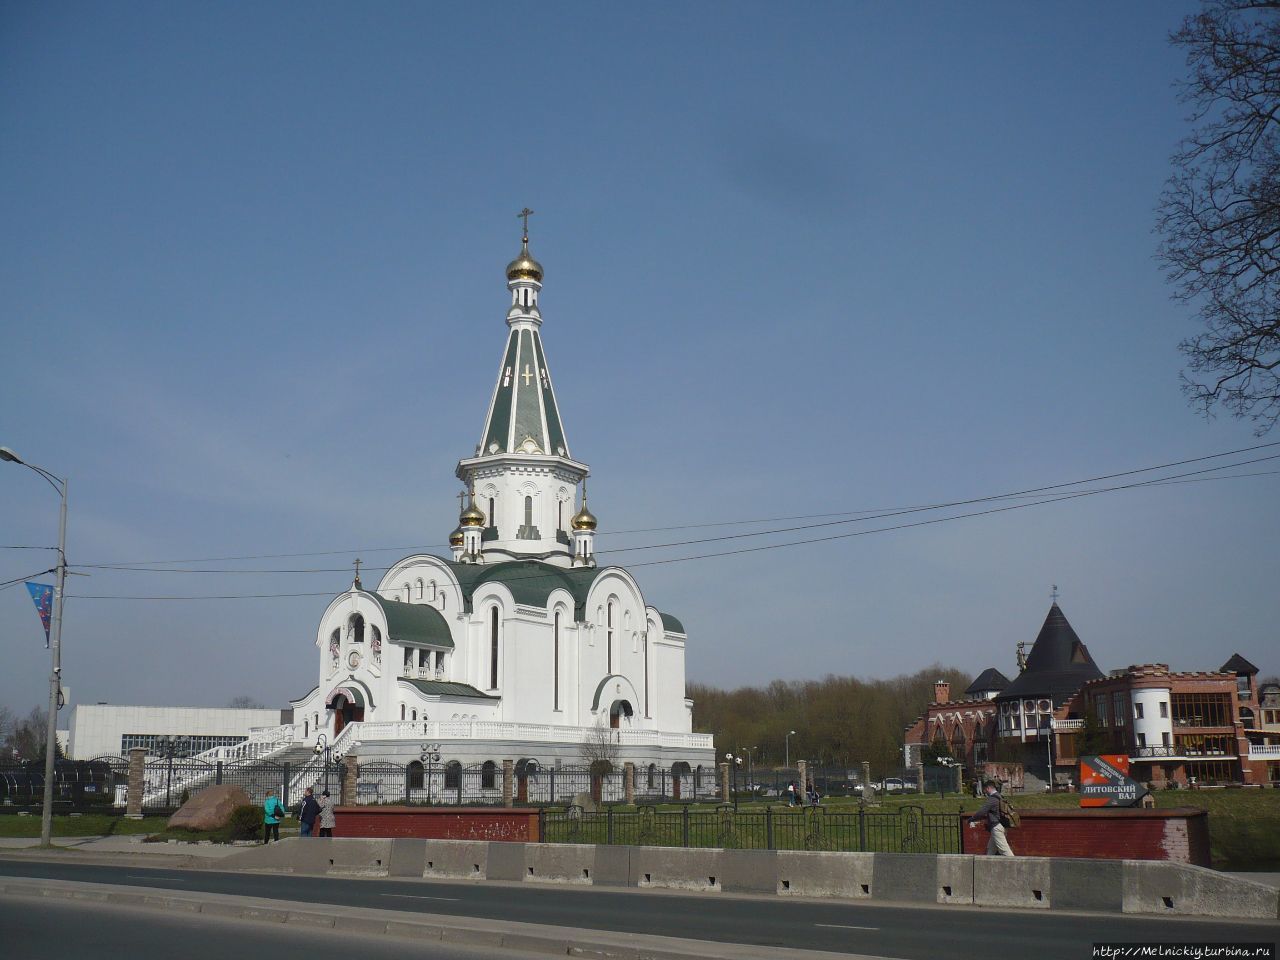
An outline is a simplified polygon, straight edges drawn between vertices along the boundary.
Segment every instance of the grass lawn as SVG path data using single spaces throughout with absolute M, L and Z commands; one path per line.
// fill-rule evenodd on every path
M 1211 854 L 1215 864 L 1242 869 L 1280 863 L 1280 789 L 1218 789 L 1158 791 L 1154 794 L 1158 808 L 1197 807 L 1209 811 Z M 758 821 L 767 806 L 773 806 L 775 825 L 775 846 L 781 849 L 805 849 L 807 837 L 795 811 L 787 812 L 786 805 L 775 801 L 739 802 L 738 811 L 741 822 Z M 971 796 L 902 794 L 882 796 L 880 805 L 867 810 L 889 815 L 909 806 L 921 807 L 927 813 L 972 813 L 982 801 Z M 727 830 L 715 821 L 711 805 L 703 804 L 694 807 L 697 825 L 690 830 L 690 843 L 695 846 L 711 846 L 721 837 L 742 846 L 760 846 L 750 829 Z M 859 798 L 826 798 L 821 805 L 829 821 L 826 840 L 837 848 L 852 849 L 851 820 L 831 816 L 842 813 L 857 814 Z M 1079 809 L 1079 796 L 1076 792 L 1032 795 L 1012 795 L 1011 801 L 1018 809 Z M 682 825 L 666 816 L 644 831 L 642 842 L 679 845 L 683 842 Z M 582 842 L 605 842 L 605 824 L 593 820 L 582 825 Z M 945 849 L 945 836 L 922 833 L 920 850 Z M 894 836 L 868 834 L 868 849 L 893 849 Z M 637 828 L 615 821 L 615 843 L 638 842 L 631 837 Z M 672 813 L 684 810 L 679 803 L 658 806 L 659 812 Z
M 52 835 L 57 837 L 100 836 L 149 834 L 164 828 L 167 817 L 146 817 L 140 820 L 131 820 L 119 815 L 101 814 L 86 814 L 79 817 L 57 815 L 52 818 Z M 37 815 L 26 816 L 4 815 L 0 817 L 0 837 L 39 839 L 41 832 L 41 818 Z

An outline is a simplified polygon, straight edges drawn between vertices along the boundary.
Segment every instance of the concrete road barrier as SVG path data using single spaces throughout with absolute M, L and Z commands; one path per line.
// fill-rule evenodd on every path
M 1170 862 L 955 855 L 816 852 L 402 839 L 393 840 L 290 838 L 278 843 L 247 849 L 208 865 L 210 869 L 348 876 L 461 879 L 662 889 L 988 907 L 1257 919 L 1280 919 L 1280 889 L 1203 868 Z

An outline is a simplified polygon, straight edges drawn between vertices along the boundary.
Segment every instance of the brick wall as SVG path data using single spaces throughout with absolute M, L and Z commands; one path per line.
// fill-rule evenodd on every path
M 1017 855 L 1107 859 L 1165 860 L 1210 867 L 1208 813 L 1196 807 L 1162 810 L 1116 809 L 1076 810 L 1019 810 L 1021 827 L 1007 831 L 1011 846 Z M 962 823 L 963 853 L 985 854 L 989 834 L 983 826 L 970 827 L 966 820 Z
M 334 837 L 395 838 L 539 842 L 539 815 L 537 810 L 513 808 L 428 808 L 385 806 L 347 806 L 336 808 Z

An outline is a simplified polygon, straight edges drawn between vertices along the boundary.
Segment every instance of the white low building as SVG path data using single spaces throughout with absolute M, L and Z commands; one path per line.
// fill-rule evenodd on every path
M 294 702 L 293 727 L 262 734 L 290 739 L 295 748 L 324 742 L 339 754 L 356 754 L 362 764 L 383 760 L 405 764 L 417 759 L 425 744 L 437 745 L 443 760 L 472 765 L 509 760 L 550 768 L 583 764 L 603 753 L 615 769 L 627 761 L 710 783 L 715 762 L 712 738 L 692 731 L 692 703 L 685 698 L 685 627 L 649 602 L 634 577 L 622 567 L 597 567 L 593 548 L 597 522 L 586 506 L 587 465 L 571 457 L 541 338 L 542 267 L 529 255 L 527 235 L 519 257 L 506 269 L 512 304 L 506 318 L 509 331 L 480 442 L 456 467 L 463 487 L 459 525 L 450 538 L 453 556 L 412 555 L 393 565 L 373 588 L 363 586 L 358 569 L 352 587 L 329 602 L 315 635 L 318 686 Z
M 86 760 L 104 756 L 126 756 L 131 748 L 142 747 L 152 755 L 159 755 L 158 743 L 165 737 L 175 741 L 175 756 L 190 756 L 221 748 L 229 748 L 247 741 L 255 729 L 278 727 L 289 718 L 289 711 L 262 709 L 139 706 L 104 704 L 81 704 L 72 709 L 64 749 L 69 759 Z

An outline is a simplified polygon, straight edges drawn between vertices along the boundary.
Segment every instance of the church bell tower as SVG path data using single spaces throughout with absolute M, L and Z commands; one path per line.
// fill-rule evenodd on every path
M 519 214 L 525 223 L 519 255 L 507 265 L 506 276 L 511 302 L 506 319 L 508 334 L 482 434 L 474 456 L 459 461 L 456 474 L 472 495 L 471 509 L 483 516 L 483 523 L 461 524 L 464 534 L 476 530 L 480 547 L 474 553 L 468 541 L 459 558 L 470 562 L 498 562 L 511 559 L 537 559 L 564 566 L 582 562 L 576 536 L 577 490 L 589 473 L 587 465 L 572 459 L 556 398 L 541 336 L 542 318 L 539 305 L 544 269 L 529 251 L 528 218 L 533 212 L 527 208 Z

